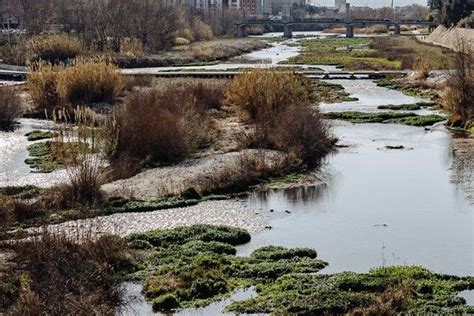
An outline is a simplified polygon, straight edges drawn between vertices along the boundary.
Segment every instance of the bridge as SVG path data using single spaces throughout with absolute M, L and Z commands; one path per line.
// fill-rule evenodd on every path
M 281 20 L 259 19 L 252 19 L 236 23 L 237 31 L 237 37 L 246 37 L 247 33 L 246 30 L 248 26 L 283 26 L 284 30 L 284 37 L 288 38 L 292 38 L 293 27 L 296 25 L 346 25 L 346 38 L 354 38 L 354 27 L 364 27 L 372 25 L 379 25 L 394 26 L 394 35 L 401 35 L 401 25 L 410 25 L 425 26 L 432 28 L 436 26 L 436 23 L 432 21 L 412 20 L 397 20 L 395 21 L 387 19 L 341 19 L 335 18 L 333 19 L 303 19 L 287 21 Z

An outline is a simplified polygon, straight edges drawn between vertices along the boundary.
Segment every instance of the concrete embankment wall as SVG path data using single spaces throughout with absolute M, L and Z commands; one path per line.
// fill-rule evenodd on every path
M 446 47 L 454 50 L 458 50 L 460 41 L 462 41 L 471 48 L 471 51 L 474 51 L 474 29 L 460 28 L 447 28 L 443 26 L 440 26 L 428 36 L 421 40 L 430 43 Z

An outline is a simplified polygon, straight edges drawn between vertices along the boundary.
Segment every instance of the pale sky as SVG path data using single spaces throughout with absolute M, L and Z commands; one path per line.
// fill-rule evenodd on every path
M 358 6 L 381 7 L 389 7 L 391 4 L 391 0 L 347 0 L 348 3 L 351 3 L 351 5 Z M 402 6 L 414 4 L 427 5 L 427 0 L 394 0 L 395 6 Z M 329 6 L 334 6 L 334 0 L 309 0 L 310 3 L 314 5 Z

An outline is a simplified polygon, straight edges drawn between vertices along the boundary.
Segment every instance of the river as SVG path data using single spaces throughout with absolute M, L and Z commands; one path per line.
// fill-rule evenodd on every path
M 393 265 L 421 265 L 436 272 L 460 275 L 474 275 L 474 207 L 466 200 L 460 187 L 451 181 L 453 157 L 452 152 L 452 136 L 441 123 L 429 129 L 392 124 L 362 124 L 356 125 L 339 121 L 332 121 L 332 133 L 346 146 L 329 157 L 322 167 L 325 180 L 304 188 L 253 193 L 244 203 L 251 209 L 259 209 L 269 214 L 272 229 L 253 235 L 250 243 L 238 248 L 238 255 L 248 255 L 256 248 L 269 244 L 290 247 L 310 247 L 316 249 L 320 258 L 331 263 L 322 273 L 331 273 L 349 270 L 359 272 L 365 272 L 374 267 Z M 344 110 L 375 111 L 378 105 L 397 104 L 410 104 L 426 100 L 405 96 L 401 92 L 378 87 L 370 80 L 342 80 L 330 82 L 340 83 L 353 96 L 358 97 L 359 101 L 320 105 L 321 111 L 340 111 Z M 245 59 L 262 60 L 270 58 L 270 64 L 275 65 L 274 58 L 283 54 L 284 59 L 298 53 L 298 48 L 277 44 L 275 48 L 249 54 Z M 182 315 L 216 315 L 227 301 L 203 309 L 181 311 Z M 12 135 L 9 144 L 16 148 L 26 128 Z M 152 313 L 147 303 L 139 299 L 139 304 L 133 306 L 144 314 Z M 241 299 L 254 293 L 237 292 L 236 299 Z M 9 164 L 3 163 L 2 173 L 9 175 Z M 130 286 L 130 294 L 139 294 L 139 288 Z M 402 150 L 388 150 L 385 146 L 401 146 Z M 17 151 L 23 160 L 26 154 L 24 150 Z M 8 142 L 9 138 L 1 135 L 0 142 Z M 243 62 L 235 62 L 230 65 L 249 65 Z M 31 122 L 23 120 L 23 125 L 28 127 Z M 20 173 L 28 170 L 22 167 L 18 169 Z M 428 114 L 428 109 L 418 114 Z M 209 67 L 223 67 L 222 64 Z

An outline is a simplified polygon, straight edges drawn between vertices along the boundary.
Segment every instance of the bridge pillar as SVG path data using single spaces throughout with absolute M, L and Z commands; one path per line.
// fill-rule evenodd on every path
M 394 27 L 394 35 L 398 36 L 401 35 L 401 31 L 400 24 L 395 24 Z
M 292 38 L 292 25 L 290 24 L 285 24 L 284 27 L 284 37 L 287 38 Z
M 353 38 L 354 36 L 354 26 L 351 24 L 347 24 L 346 27 L 346 38 Z
M 239 38 L 243 38 L 247 36 L 246 27 L 246 25 L 244 24 L 240 24 L 238 25 L 237 26 L 237 37 Z

